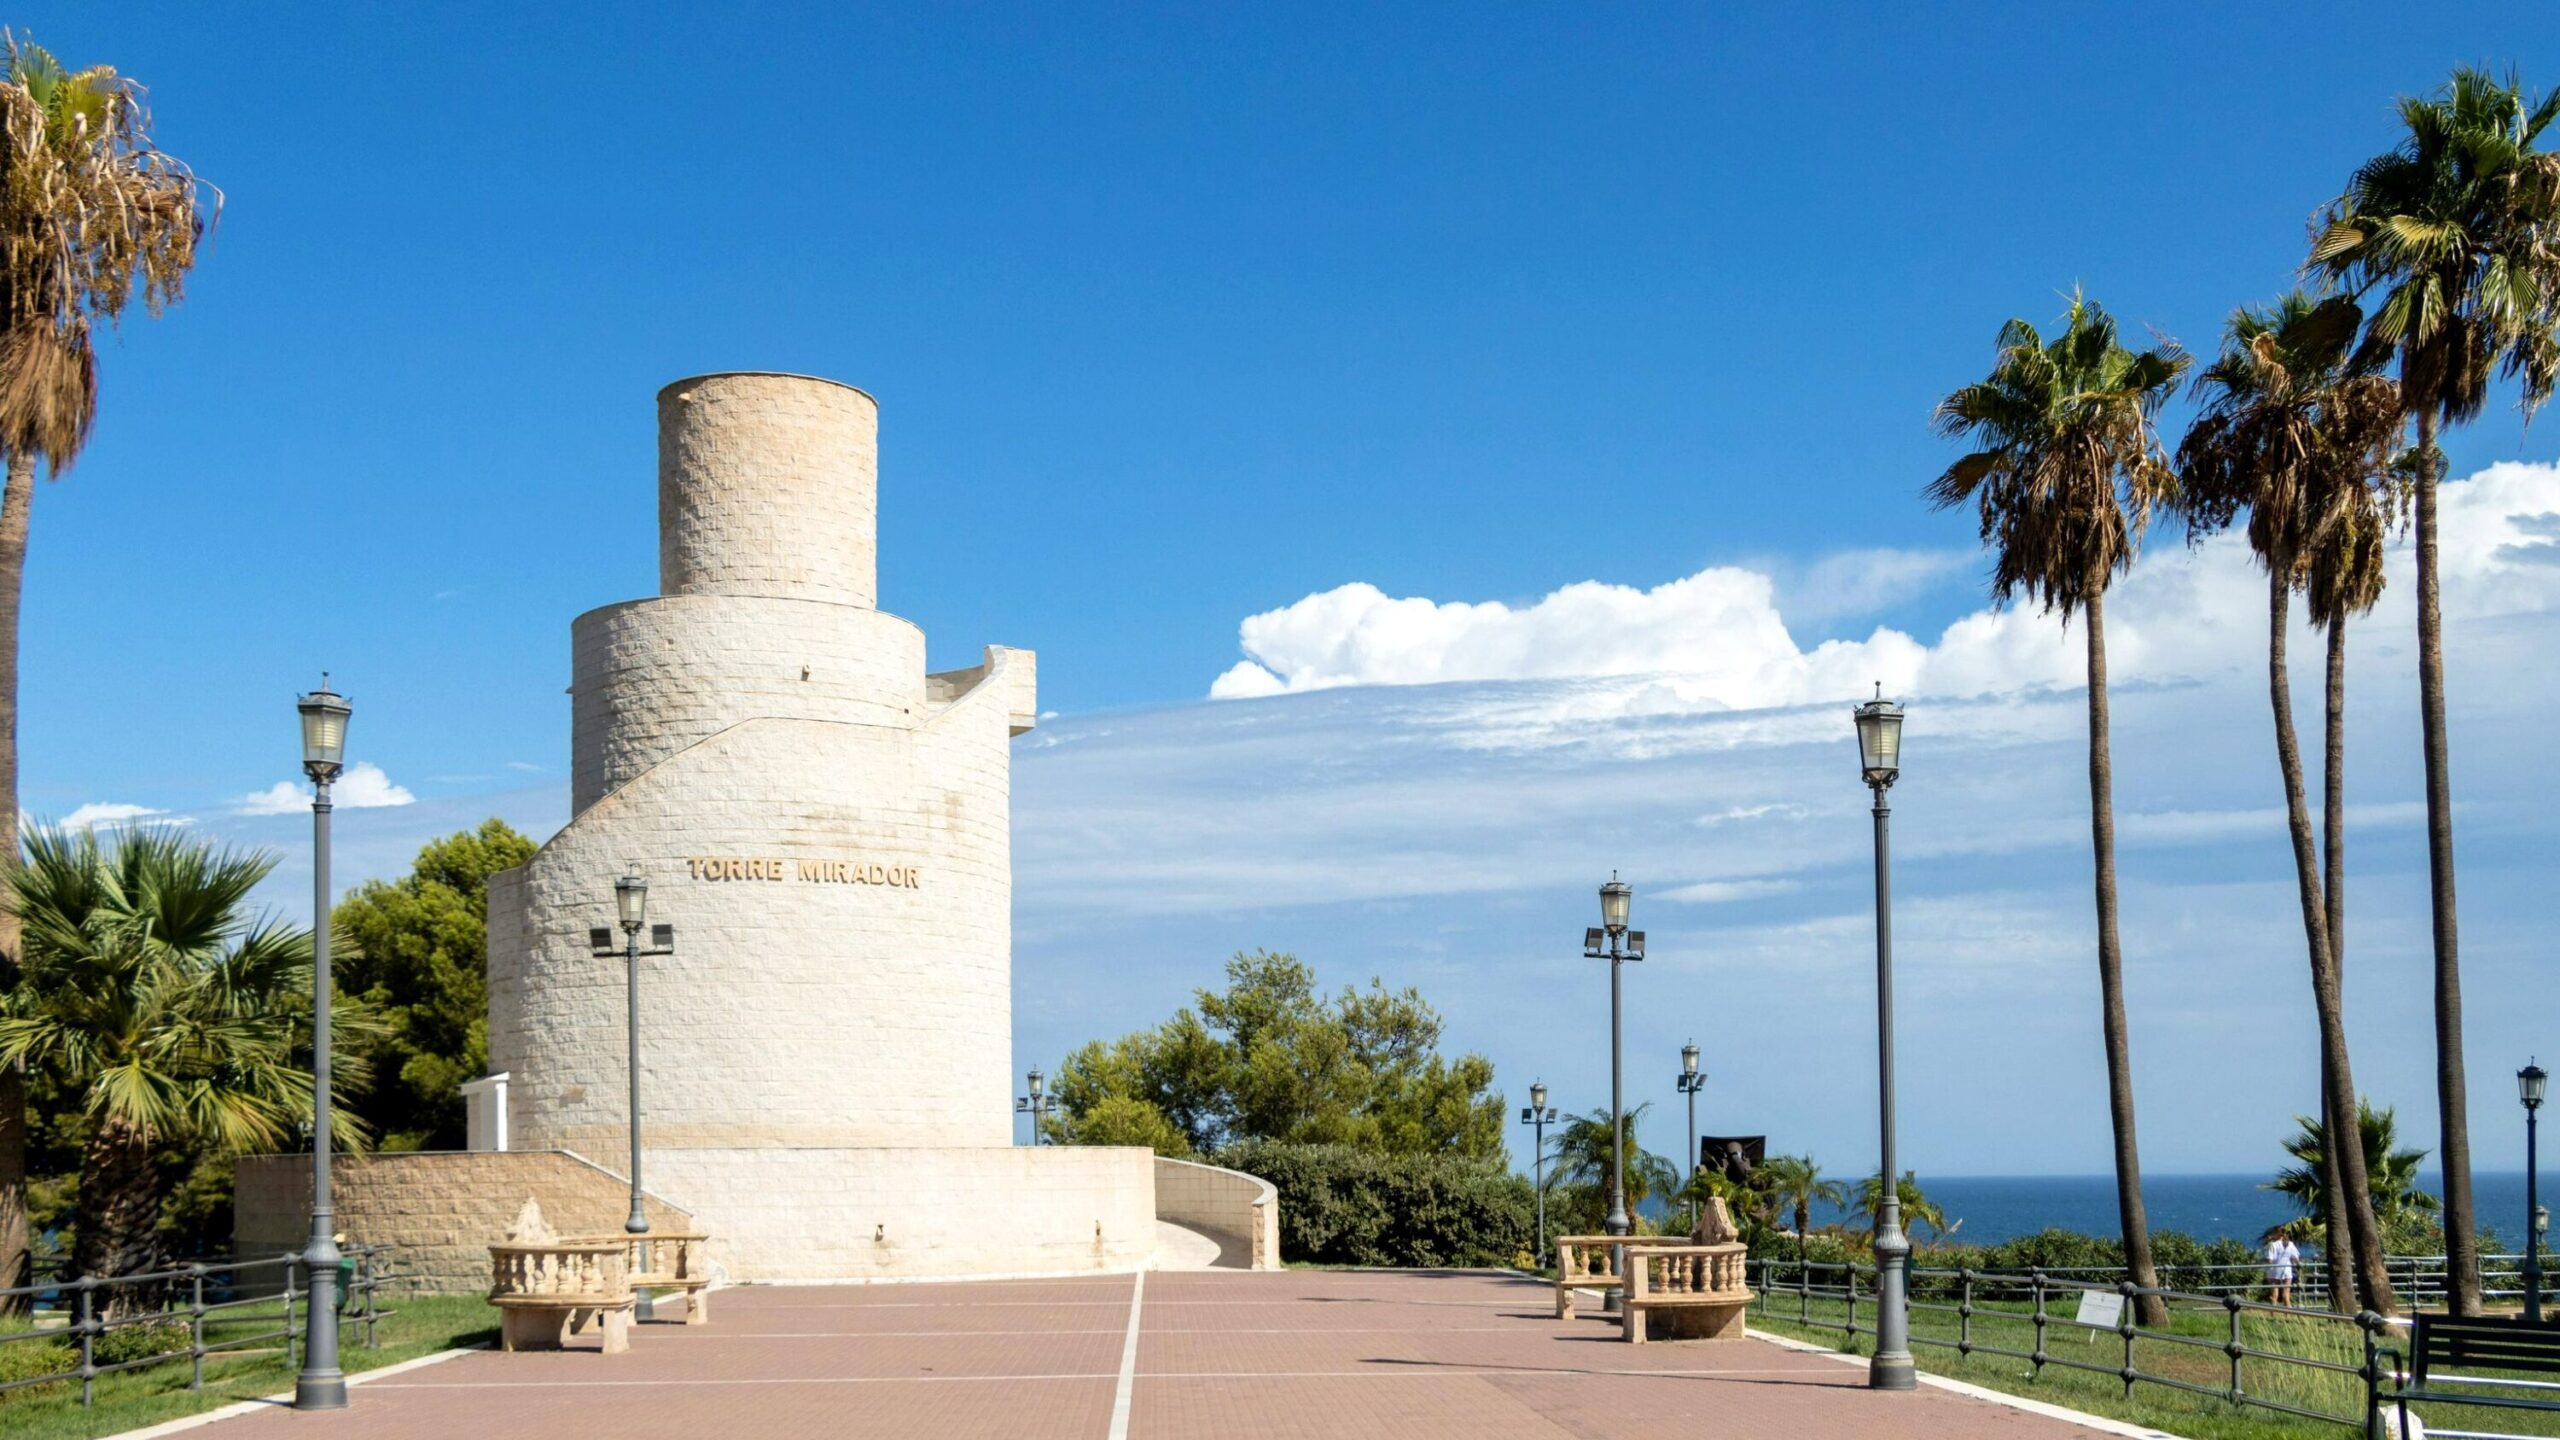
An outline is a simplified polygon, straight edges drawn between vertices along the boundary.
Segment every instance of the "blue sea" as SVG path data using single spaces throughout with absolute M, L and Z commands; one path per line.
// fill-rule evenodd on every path
M 1948 1239 L 1984 1245 L 2054 1227 L 2107 1237 L 2119 1232 L 2113 1176 L 1924 1176 L 1920 1180 L 1925 1193 L 1958 1225 Z M 2267 1175 L 2150 1175 L 2144 1177 L 2143 1188 L 2149 1224 L 2154 1231 L 2177 1230 L 2206 1241 L 2228 1236 L 2254 1244 L 2264 1231 L 2295 1213 L 2286 1198 L 2263 1188 Z M 2480 1172 L 2474 1175 L 2476 1220 L 2494 1231 L 2509 1250 L 2521 1247 L 2526 1209 L 2524 1173 Z M 1815 1224 L 1837 1223 L 1842 1217 L 1817 1206 Z M 2560 1193 L 2545 1185 L 2544 1204 L 2560 1206 Z M 2427 1187 L 2440 1193 L 2440 1184 L 2430 1174 Z

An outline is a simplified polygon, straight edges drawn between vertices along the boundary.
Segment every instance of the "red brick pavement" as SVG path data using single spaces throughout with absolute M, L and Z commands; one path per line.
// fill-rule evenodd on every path
M 1342 1440 L 1346 1437 L 1483 1440 L 1690 1436 L 2087 1439 L 2094 1431 L 1949 1392 L 1872 1395 L 1855 1367 L 1762 1343 L 1622 1345 L 1604 1319 L 1554 1320 L 1547 1286 L 1483 1273 L 1162 1273 L 1146 1276 L 1125 1424 L 1128 1440 Z M 641 1325 L 628 1356 L 605 1358 L 588 1346 L 556 1354 L 476 1354 L 356 1386 L 342 1415 L 300 1415 L 278 1409 L 215 1422 L 206 1440 L 358 1436 L 373 1440 L 572 1440 L 629 1433 L 778 1440 L 843 1436 L 1106 1440 L 1112 1435 L 1134 1280 L 1124 1277 L 959 1284 L 731 1289 L 716 1296 L 712 1326 Z

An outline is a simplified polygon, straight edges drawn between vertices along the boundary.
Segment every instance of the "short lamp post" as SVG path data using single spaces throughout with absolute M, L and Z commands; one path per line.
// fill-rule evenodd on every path
M 1683 1180 L 1694 1179 L 1700 1169 L 1696 1114 L 1696 1097 L 1708 1077 L 1699 1069 L 1700 1053 L 1693 1041 L 1684 1045 L 1682 1052 L 1682 1068 L 1676 1079 L 1677 1090 L 1687 1099 L 1688 1147 Z M 1698 1202 L 1693 1198 L 1690 1204 L 1690 1221 L 1693 1232 L 1698 1222 Z
M 1881 1198 L 1873 1244 L 1877 1269 L 1875 1350 L 1869 1368 L 1869 1387 L 1884 1390 L 1915 1390 L 1916 1372 L 1908 1341 L 1907 1270 L 1911 1248 L 1901 1226 L 1896 1149 L 1888 791 L 1898 776 L 1904 707 L 1881 698 L 1880 684 L 1876 698 L 1854 711 L 1864 779 L 1872 791 L 1876 913 Z
M 2541 1289 L 2540 1236 L 2547 1221 L 2538 1200 L 2537 1120 L 2548 1076 L 2536 1063 L 2529 1062 L 2517 1075 L 2520 1099 L 2526 1113 L 2527 1152 L 2526 1195 L 2528 1225 L 2523 1269 L 2524 1317 L 2528 1323 L 2539 1323 L 2542 1318 Z
M 1622 1050 L 1622 963 L 1644 959 L 1645 935 L 1628 927 L 1632 890 L 1613 873 L 1611 881 L 1599 888 L 1603 926 L 1585 929 L 1585 958 L 1604 959 L 1610 963 L 1610 1027 L 1612 1147 L 1610 1177 L 1610 1207 L 1603 1227 L 1608 1234 L 1622 1237 L 1631 1231 L 1624 1189 L 1625 1138 Z M 1613 1247 L 1612 1272 L 1624 1275 L 1624 1247 Z M 1619 1309 L 1620 1289 L 1609 1291 L 1607 1309 L 1613 1314 Z
M 646 924 L 647 882 L 636 861 L 614 886 L 618 926 L 624 938 L 618 946 L 609 927 L 595 927 L 590 930 L 591 949 L 599 958 L 620 954 L 626 962 L 627 1010 L 628 1129 L 630 1174 L 630 1210 L 624 1227 L 628 1234 L 644 1235 L 650 1232 L 643 1201 L 642 1160 L 643 1113 L 641 1098 L 639 961 L 674 954 L 674 927 L 669 924 Z M 640 938 L 644 925 L 650 932 L 649 948 L 642 948 Z
M 1026 1074 L 1027 1095 L 1017 1097 L 1017 1113 L 1031 1116 L 1031 1143 L 1036 1146 L 1044 1143 L 1043 1132 L 1044 1117 L 1053 1114 L 1058 1107 L 1058 1098 L 1047 1092 L 1046 1079 L 1042 1071 L 1035 1069 Z
M 1542 1081 L 1535 1081 L 1529 1089 L 1531 1104 L 1520 1112 L 1520 1122 L 1534 1126 L 1533 1176 L 1536 1210 L 1536 1259 L 1543 1265 L 1546 1250 L 1545 1194 L 1543 1185 L 1544 1128 L 1557 1120 L 1557 1111 L 1547 1104 L 1548 1090 Z
M 342 1255 L 335 1241 L 330 1167 L 332 1114 L 331 831 L 331 784 L 342 771 L 345 734 L 352 708 L 345 698 L 330 690 L 325 672 L 320 689 L 298 697 L 304 771 L 315 786 L 313 803 L 314 845 L 313 1177 L 310 1236 L 303 1254 L 308 1302 L 303 1364 L 296 1381 L 295 1408 L 311 1410 L 339 1410 L 348 1404 L 345 1380 L 339 1362 L 338 1288 Z

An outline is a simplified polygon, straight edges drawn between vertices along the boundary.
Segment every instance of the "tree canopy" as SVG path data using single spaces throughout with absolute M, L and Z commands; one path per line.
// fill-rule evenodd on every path
M 364 1052 L 377 1079 L 357 1107 L 384 1149 L 460 1149 L 465 1143 L 465 1112 L 458 1086 L 486 1072 L 486 888 L 489 875 L 530 861 L 537 847 L 531 841 L 494 817 L 477 828 L 432 841 L 420 851 L 412 874 L 396 881 L 370 881 L 336 907 L 334 921 L 344 949 L 333 958 L 333 974 L 345 993 L 363 1000 L 387 1028 Z
M 1491 1091 L 1493 1066 L 1481 1055 L 1441 1056 L 1442 1019 L 1414 988 L 1390 992 L 1378 980 L 1331 995 L 1320 993 L 1313 969 L 1293 956 L 1256 950 L 1230 959 L 1224 989 L 1196 991 L 1196 1003 L 1156 1027 L 1077 1048 L 1062 1065 L 1054 1087 L 1061 1112 L 1048 1122 L 1054 1135 L 1071 1143 L 1146 1145 L 1165 1155 L 1205 1154 L 1245 1141 L 1348 1145 L 1381 1153 L 1502 1156 L 1504 1099 Z

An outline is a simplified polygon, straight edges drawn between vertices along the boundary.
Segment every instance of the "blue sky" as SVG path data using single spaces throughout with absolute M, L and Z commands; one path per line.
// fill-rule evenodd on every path
M 183 307 L 110 345 L 98 436 L 76 472 L 38 496 L 25 640 L 25 804 L 40 813 L 141 805 L 270 845 L 299 835 L 245 800 L 291 776 L 290 694 L 327 664 L 357 699 L 356 748 L 395 805 L 343 813 L 349 871 L 392 873 L 424 838 L 497 811 L 539 830 L 564 818 L 568 617 L 655 588 L 650 395 L 669 378 L 728 367 L 803 370 L 863 384 L 883 401 L 882 604 L 923 624 L 941 666 L 994 641 L 1039 649 L 1048 724 L 1019 750 L 1018 1033 L 1026 1064 L 1162 1014 L 1234 948 L 1296 946 L 1330 976 L 1421 983 L 1515 1088 L 1539 1068 L 1571 1104 L 1605 1093 L 1596 1055 L 1541 1053 L 1555 1006 L 1597 983 L 1568 957 L 1598 877 L 1627 867 L 1664 953 L 1637 1040 L 1668 1062 L 1687 1028 L 1750 1032 L 1758 1059 L 1715 1060 L 1736 1123 L 1860 1166 L 1859 793 L 1820 727 L 1857 670 L 1947 701 L 1946 773 L 1908 782 L 1911 1062 L 1950 1099 L 1996 1097 L 2000 1125 L 1914 1101 L 1906 1150 L 1926 1169 L 2090 1170 L 2103 1166 L 2067 692 L 2035 617 L 1983 620 L 1971 526 L 1916 499 L 1949 452 L 1925 427 L 1931 400 L 1983 369 L 1997 324 L 2081 283 L 2129 322 L 2205 346 L 2228 309 L 2286 285 L 2310 214 L 2392 132 L 2389 102 L 2464 61 L 2558 69 L 2560 18 L 2526 6 L 2246 7 L 2191 13 L 2012 6 L 1882 17 L 1863 9 L 1139 9 L 748 7 L 652 22 L 627 7 L 114 9 L 34 4 L 12 23 L 76 64 L 106 59 L 149 84 L 164 142 L 225 190 L 226 213 Z M 2158 546 L 2152 659 L 2130 658 L 2122 798 L 2153 834 L 2127 858 L 2147 1148 L 2168 1168 L 2258 1167 L 2308 1092 L 2301 980 L 2240 568 Z M 2547 474 L 2514 470 L 2482 493 L 2455 700 L 2480 1123 L 2503 1134 L 2505 1073 L 2530 1048 L 2532 855 L 2553 838 L 2491 761 L 2533 713 L 2550 600 L 2531 518 L 2560 508 Z M 2398 624 L 2361 641 L 2355 978 L 2361 1080 L 2426 1137 L 2422 874 Z M 2450 443 L 2455 475 L 2555 458 L 2553 434 L 2501 406 Z M 1928 838 L 1933 794 L 1943 825 L 2037 837 L 2009 848 Z M 2199 617 L 2237 593 L 2242 630 L 2202 643 Z M 1206 704 L 1214 681 L 1236 694 L 1353 680 L 1354 688 Z

